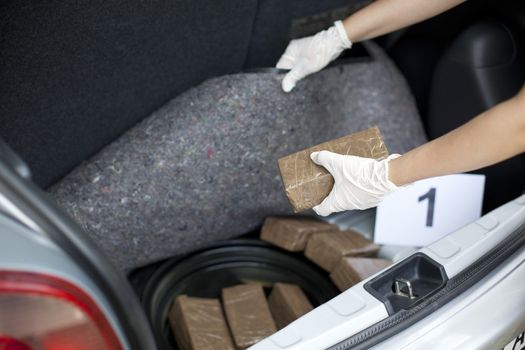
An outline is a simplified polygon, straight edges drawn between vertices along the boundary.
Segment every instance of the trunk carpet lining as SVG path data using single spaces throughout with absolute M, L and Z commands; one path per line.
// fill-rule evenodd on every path
M 78 167 L 49 190 L 51 195 L 73 216 L 119 268 L 124 271 L 201 247 L 212 241 L 234 237 L 256 229 L 267 215 L 291 214 L 291 208 L 284 195 L 277 166 L 277 158 L 316 144 L 376 125 L 381 129 L 390 152 L 402 153 L 426 141 L 413 98 L 405 81 L 395 66 L 377 46 L 367 42 L 366 47 L 374 58 L 370 61 L 334 66 L 303 80 L 291 94 L 282 93 L 280 86 L 282 76 L 274 73 L 245 73 L 213 78 L 183 93 L 115 141 L 91 159 Z

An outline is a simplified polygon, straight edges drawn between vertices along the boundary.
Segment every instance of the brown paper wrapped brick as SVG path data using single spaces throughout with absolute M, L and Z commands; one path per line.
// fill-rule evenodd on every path
M 280 330 L 295 320 L 313 309 L 311 304 L 299 286 L 291 284 L 281 283 L 276 283 L 273 288 L 268 299 L 269 306 L 276 324 Z
M 369 240 L 354 231 L 344 231 L 320 233 L 313 234 L 308 241 L 305 252 L 305 255 L 311 260 L 327 271 L 331 272 L 343 256 L 371 256 L 377 253 L 379 247 Z
M 184 350 L 235 350 L 225 319 L 219 299 L 194 298 L 183 295 L 177 298 L 172 307 L 169 314 L 169 318 L 179 349 Z
M 388 155 L 388 151 L 384 143 L 380 131 L 376 126 L 372 128 L 321 144 L 315 146 L 284 157 L 278 160 L 279 167 L 284 186 L 285 192 L 293 208 L 294 212 L 300 212 L 311 208 L 321 203 L 324 198 L 328 195 L 332 188 L 334 181 L 332 177 L 327 170 L 311 161 L 310 154 L 316 151 L 326 150 L 345 155 L 353 155 L 363 157 L 379 159 L 385 159 Z
M 277 218 L 271 217 L 266 219 L 261 230 L 261 239 L 289 251 L 295 252 L 304 250 L 307 242 L 311 234 L 318 232 L 322 232 L 330 230 L 337 230 L 337 226 L 322 221 L 310 219 L 282 218 Z
M 240 349 L 245 349 L 253 345 L 259 341 L 273 334 L 277 329 L 271 314 L 262 286 L 259 284 L 247 284 L 226 288 L 222 290 L 222 298 L 227 320 L 236 346 Z
M 331 273 L 330 277 L 336 286 L 342 291 L 344 291 L 381 270 L 391 265 L 393 263 L 388 260 L 375 258 L 353 257 L 346 257 L 341 259 Z

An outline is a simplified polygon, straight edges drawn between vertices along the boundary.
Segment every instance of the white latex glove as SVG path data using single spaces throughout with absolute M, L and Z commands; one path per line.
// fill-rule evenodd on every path
M 312 209 L 319 215 L 326 216 L 334 212 L 357 209 L 361 210 L 377 206 L 387 195 L 399 188 L 388 179 L 388 164 L 390 160 L 399 157 L 399 153 L 391 155 L 386 159 L 379 161 L 373 159 L 347 155 L 342 155 L 326 151 L 312 153 L 311 158 L 315 163 L 322 166 L 328 170 L 334 178 L 335 182 L 332 190 L 328 196 L 317 206 Z
M 290 69 L 291 71 L 287 73 L 282 82 L 282 87 L 285 92 L 290 92 L 295 86 L 297 82 L 305 77 L 322 69 L 329 63 L 340 55 L 343 50 L 351 48 L 352 44 L 348 37 L 341 21 L 336 21 L 333 26 L 312 36 L 294 40 L 291 41 L 275 67 L 282 69 Z

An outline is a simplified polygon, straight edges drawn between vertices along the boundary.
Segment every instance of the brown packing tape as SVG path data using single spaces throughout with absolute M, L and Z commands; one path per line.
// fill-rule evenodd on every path
M 359 132 L 337 139 L 317 145 L 279 159 L 278 163 L 286 195 L 287 195 L 295 213 L 309 209 L 319 204 L 329 193 L 333 186 L 334 180 L 327 170 L 311 161 L 310 154 L 317 151 L 327 150 L 336 153 L 378 159 L 384 159 L 389 155 L 378 127 L 373 127 L 366 130 Z
M 281 283 L 276 283 L 273 288 L 269 296 L 268 301 L 273 317 L 278 328 L 281 329 L 285 327 L 290 323 L 313 309 L 311 304 L 308 299 L 299 286 L 291 284 Z
M 253 345 L 259 341 L 273 334 L 277 329 L 271 314 L 262 286 L 259 284 L 247 284 L 222 289 L 222 295 L 223 303 L 228 323 L 236 346 L 240 349 L 245 349 Z
M 338 262 L 345 256 L 373 256 L 378 252 L 379 247 L 358 233 L 350 230 L 345 231 L 327 232 L 313 234 L 310 238 L 306 247 L 305 254 L 308 258 L 321 267 L 329 272 L 333 270 Z
M 338 226 L 317 220 L 302 218 L 277 218 L 271 217 L 266 219 L 261 230 L 261 239 L 289 251 L 295 252 L 304 250 L 310 235 L 314 233 L 337 229 Z
M 182 350 L 235 350 L 225 319 L 219 299 L 194 298 L 183 295 L 176 298 L 169 314 L 169 318 L 178 346 Z
M 356 284 L 376 273 L 392 264 L 393 263 L 389 260 L 374 258 L 352 257 L 345 257 L 338 263 L 331 273 L 330 277 L 336 286 L 342 291 L 344 291 Z

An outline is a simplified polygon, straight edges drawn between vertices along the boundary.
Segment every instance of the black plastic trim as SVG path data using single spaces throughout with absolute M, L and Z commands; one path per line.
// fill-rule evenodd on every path
M 389 268 L 376 277 L 364 284 L 364 288 L 371 294 L 385 305 L 389 315 L 392 315 L 401 310 L 411 308 L 437 292 L 445 286 L 448 280 L 448 277 L 443 266 L 425 254 L 418 252 Z M 402 277 L 411 281 L 415 290 L 419 287 L 417 283 L 421 281 L 425 291 L 422 295 L 417 289 L 418 294 L 415 299 L 411 300 L 404 297 L 395 296 L 391 288 L 396 277 Z M 425 275 L 426 271 L 422 271 L 421 262 L 429 265 L 425 268 L 432 267 L 436 276 Z
M 102 292 L 110 304 L 129 344 L 132 350 L 154 350 L 156 347 L 150 326 L 139 302 L 124 274 L 116 269 L 109 260 L 87 236 L 77 224 L 66 214 L 39 188 L 29 181 L 20 177 L 10 165 L 0 159 L 0 192 L 4 195 L 39 226 L 47 238 L 61 248 L 92 280 Z
M 243 70 L 243 73 L 263 73 L 280 74 L 284 74 L 290 71 L 289 69 L 282 69 L 274 67 L 258 67 L 256 68 L 251 68 Z
M 403 310 L 377 323 L 341 342 L 329 348 L 328 350 L 345 350 L 349 349 L 360 350 L 368 349 L 386 339 L 399 333 L 443 306 L 468 289 L 485 277 L 496 267 L 507 259 L 525 244 L 525 224 L 523 224 L 504 240 L 494 248 L 479 259 L 463 271 L 449 280 L 444 288 L 440 290 L 427 299 L 407 310 Z

